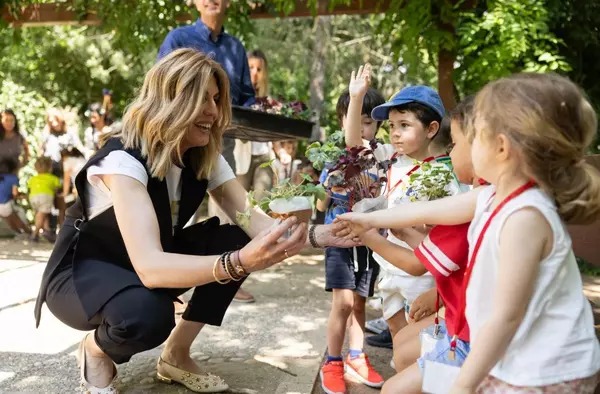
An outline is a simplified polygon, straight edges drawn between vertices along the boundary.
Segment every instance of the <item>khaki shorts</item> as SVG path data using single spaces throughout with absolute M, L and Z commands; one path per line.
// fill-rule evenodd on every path
M 0 205 L 0 217 L 7 217 L 11 215 L 14 210 L 13 211 L 12 201 L 8 201 L 7 203 L 1 204 Z
M 30 202 L 32 209 L 36 212 L 47 213 L 45 214 L 51 213 L 52 209 L 54 206 L 54 196 L 47 194 L 38 194 L 30 197 Z
M 395 314 L 404 309 L 405 304 L 411 305 L 418 296 L 436 286 L 434 276 L 426 275 L 418 277 L 407 275 L 392 275 L 382 270 L 381 278 L 378 284 L 379 291 L 382 298 L 383 312 L 383 317 L 387 320 L 393 317 Z

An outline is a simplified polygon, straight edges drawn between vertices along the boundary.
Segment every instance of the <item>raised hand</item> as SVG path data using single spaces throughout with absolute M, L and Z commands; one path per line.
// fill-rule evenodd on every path
M 349 86 L 349 93 L 351 97 L 364 97 L 368 89 L 370 84 L 371 72 L 371 65 L 368 63 L 363 66 L 360 66 L 357 72 L 352 72 L 350 81 Z

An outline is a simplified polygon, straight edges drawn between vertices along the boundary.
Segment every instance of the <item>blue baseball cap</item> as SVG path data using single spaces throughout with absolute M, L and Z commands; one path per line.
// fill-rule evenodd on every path
M 378 121 L 388 120 L 389 116 L 389 110 L 394 107 L 409 103 L 416 102 L 424 105 L 433 110 L 443 118 L 445 113 L 445 109 L 439 94 L 433 89 L 427 86 L 419 85 L 421 86 L 412 86 L 404 88 L 401 91 L 397 93 L 387 102 L 374 108 L 371 114 L 371 118 Z

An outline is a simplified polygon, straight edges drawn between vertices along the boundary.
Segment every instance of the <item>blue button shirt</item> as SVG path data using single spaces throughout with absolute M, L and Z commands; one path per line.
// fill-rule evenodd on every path
M 233 105 L 249 105 L 254 104 L 255 92 L 251 82 L 247 55 L 244 46 L 237 38 L 225 33 L 223 28 L 216 41 L 212 38 L 210 29 L 199 19 L 194 24 L 177 28 L 169 32 L 160 48 L 158 55 L 158 60 L 179 48 L 194 48 L 210 56 L 222 66 L 228 75 L 230 82 L 231 101 Z

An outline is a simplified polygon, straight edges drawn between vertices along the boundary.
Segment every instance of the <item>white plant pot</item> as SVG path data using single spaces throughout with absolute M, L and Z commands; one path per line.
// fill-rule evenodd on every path
M 296 216 L 300 222 L 308 223 L 312 215 L 313 209 L 312 197 L 301 196 L 298 196 L 287 199 L 283 198 L 275 199 L 268 204 L 271 211 L 271 216 L 284 219 L 291 216 Z

